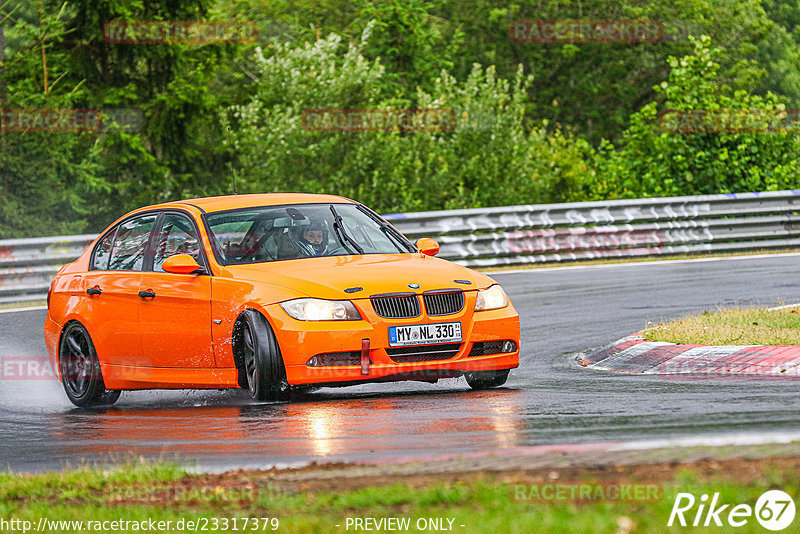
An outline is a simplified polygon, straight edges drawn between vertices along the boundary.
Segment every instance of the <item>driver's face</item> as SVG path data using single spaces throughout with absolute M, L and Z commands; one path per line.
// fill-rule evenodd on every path
M 314 245 L 321 244 L 323 239 L 323 235 L 322 231 L 318 230 L 308 230 L 304 232 L 304 239 L 308 242 Z

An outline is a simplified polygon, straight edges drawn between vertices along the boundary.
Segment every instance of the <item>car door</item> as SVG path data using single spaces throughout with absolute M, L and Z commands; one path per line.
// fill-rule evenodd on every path
M 91 319 L 91 336 L 101 363 L 125 366 L 138 366 L 142 364 L 142 351 L 139 310 L 140 300 L 138 294 L 150 235 L 157 218 L 157 214 L 147 214 L 127 219 L 106 234 L 98 243 L 93 253 L 91 268 L 86 277 L 88 315 Z
M 187 215 L 176 211 L 166 211 L 159 217 L 158 226 L 151 242 L 152 253 L 151 264 L 141 277 L 139 290 L 151 295 L 140 299 L 140 327 L 144 355 L 153 361 L 153 367 L 172 368 L 215 368 L 215 363 L 211 340 L 211 278 L 195 222 Z M 174 254 L 190 254 L 205 268 L 203 274 L 176 274 L 163 272 L 163 261 Z

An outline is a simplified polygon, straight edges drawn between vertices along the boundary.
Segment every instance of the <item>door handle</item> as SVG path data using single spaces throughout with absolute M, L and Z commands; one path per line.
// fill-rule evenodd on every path
M 96 286 L 97 287 L 92 287 L 87 289 L 86 292 L 89 296 L 99 295 L 102 293 L 102 289 Z
M 150 290 L 145 291 L 143 290 L 138 292 L 138 296 L 142 298 L 153 298 L 156 296 L 155 292 L 154 292 Z

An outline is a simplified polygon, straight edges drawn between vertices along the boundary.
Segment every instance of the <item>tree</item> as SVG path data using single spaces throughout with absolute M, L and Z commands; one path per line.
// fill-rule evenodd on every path
M 719 82 L 719 64 L 715 59 L 721 52 L 712 47 L 710 38 L 704 36 L 694 42 L 694 53 L 681 58 L 669 57 L 670 74 L 668 79 L 654 89 L 665 98 L 660 117 L 655 102 L 648 104 L 631 117 L 631 124 L 616 146 L 605 142 L 599 153 L 595 178 L 586 184 L 584 192 L 589 198 L 626 198 L 774 190 L 797 187 L 800 170 L 798 155 L 797 117 L 786 117 L 785 105 L 772 93 L 763 97 L 740 90 L 734 91 Z M 773 123 L 776 118 L 782 119 L 783 123 Z
M 575 190 L 587 170 L 582 157 L 589 146 L 567 139 L 559 133 L 549 135 L 543 125 L 529 129 L 524 116 L 528 85 L 533 81 L 520 70 L 511 81 L 498 77 L 494 69 L 476 66 L 463 83 L 443 70 L 430 91 L 419 88 L 413 98 L 403 99 L 385 95 L 386 71 L 380 62 L 366 58 L 362 50 L 371 30 L 368 26 L 361 44 L 347 43 L 334 33 L 313 43 L 277 45 L 269 58 L 258 54 L 251 69 L 258 77 L 256 93 L 250 102 L 230 108 L 226 116 L 228 136 L 225 143 L 237 157 L 230 168 L 239 192 L 274 191 L 326 192 L 354 197 L 382 211 L 418 210 L 555 201 Z M 322 131 L 308 124 L 309 110 L 355 110 L 390 114 L 403 109 L 438 110 L 443 118 L 440 127 L 405 130 L 393 127 L 385 131 Z

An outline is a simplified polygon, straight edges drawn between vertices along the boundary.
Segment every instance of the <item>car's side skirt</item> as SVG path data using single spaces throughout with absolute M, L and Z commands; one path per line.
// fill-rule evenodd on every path
M 101 364 L 102 375 L 107 389 L 133 390 L 140 389 L 210 389 L 239 388 L 238 381 L 238 371 L 234 368 L 203 368 L 191 369 L 142 367 L 111 365 Z

